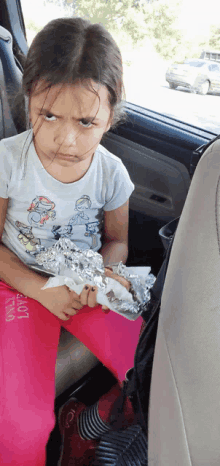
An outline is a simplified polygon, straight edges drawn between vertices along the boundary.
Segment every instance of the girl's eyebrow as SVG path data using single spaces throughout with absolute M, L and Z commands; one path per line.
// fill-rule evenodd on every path
M 50 110 L 45 108 L 39 108 L 37 110 L 42 113 L 41 114 L 45 115 L 50 114 L 56 117 L 56 118 L 60 118 L 61 116 L 56 114 Z M 78 121 L 85 120 L 89 122 L 97 121 L 96 122 L 100 121 L 100 119 L 95 116 L 88 116 L 86 117 L 82 116 L 81 118 L 75 119 Z

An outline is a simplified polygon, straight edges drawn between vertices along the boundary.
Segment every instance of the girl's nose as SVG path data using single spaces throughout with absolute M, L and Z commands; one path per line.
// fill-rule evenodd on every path
M 57 144 L 63 148 L 65 147 L 69 148 L 71 146 L 75 146 L 77 137 L 79 134 L 79 130 L 77 135 L 77 130 L 71 125 L 64 125 L 55 135 L 55 139 L 54 139 Z

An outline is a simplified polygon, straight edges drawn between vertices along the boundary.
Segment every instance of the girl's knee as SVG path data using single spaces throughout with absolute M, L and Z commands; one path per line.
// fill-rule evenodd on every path
M 48 411 L 35 412 L 30 409 L 22 413 L 13 413 L 9 414 L 5 413 L 5 417 L 2 421 L 0 427 L 1 445 L 0 460 L 0 464 L 21 465 L 28 465 L 32 464 L 41 466 L 45 466 L 45 457 L 46 445 L 48 441 L 50 433 L 54 427 L 55 421 L 54 414 Z

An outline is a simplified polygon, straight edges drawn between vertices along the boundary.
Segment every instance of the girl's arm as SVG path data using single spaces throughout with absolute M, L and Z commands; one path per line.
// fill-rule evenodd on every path
M 24 264 L 20 260 L 15 254 L 2 244 L 1 239 L 4 227 L 6 215 L 8 204 L 8 199 L 0 198 L 0 278 L 26 296 L 36 299 L 39 291 L 44 285 L 46 283 L 46 279 L 32 271 Z
M 83 306 L 78 295 L 72 291 L 70 292 L 66 286 L 59 287 L 43 290 L 42 289 L 48 279 L 34 272 L 28 267 L 10 250 L 1 243 L 1 237 L 3 232 L 7 209 L 8 203 L 8 199 L 0 198 L 0 278 L 24 295 L 37 300 L 53 314 L 63 320 L 67 320 L 79 310 Z M 93 303 L 94 297 L 91 302 Z
M 128 201 L 120 207 L 112 211 L 104 211 L 104 225 L 103 246 L 99 252 L 102 254 L 105 266 L 112 264 L 117 263 L 121 261 L 124 263 L 126 262 L 128 254 L 128 232 L 129 210 L 129 201 Z

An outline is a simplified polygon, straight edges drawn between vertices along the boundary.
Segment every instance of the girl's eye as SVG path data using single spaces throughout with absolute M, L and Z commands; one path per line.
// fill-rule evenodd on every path
M 85 119 L 81 119 L 83 120 L 80 120 L 80 124 L 85 128 L 88 128 L 92 126 L 93 124 L 92 122 Z
M 48 114 L 44 115 L 45 122 L 46 121 L 56 121 L 56 117 L 52 114 Z

